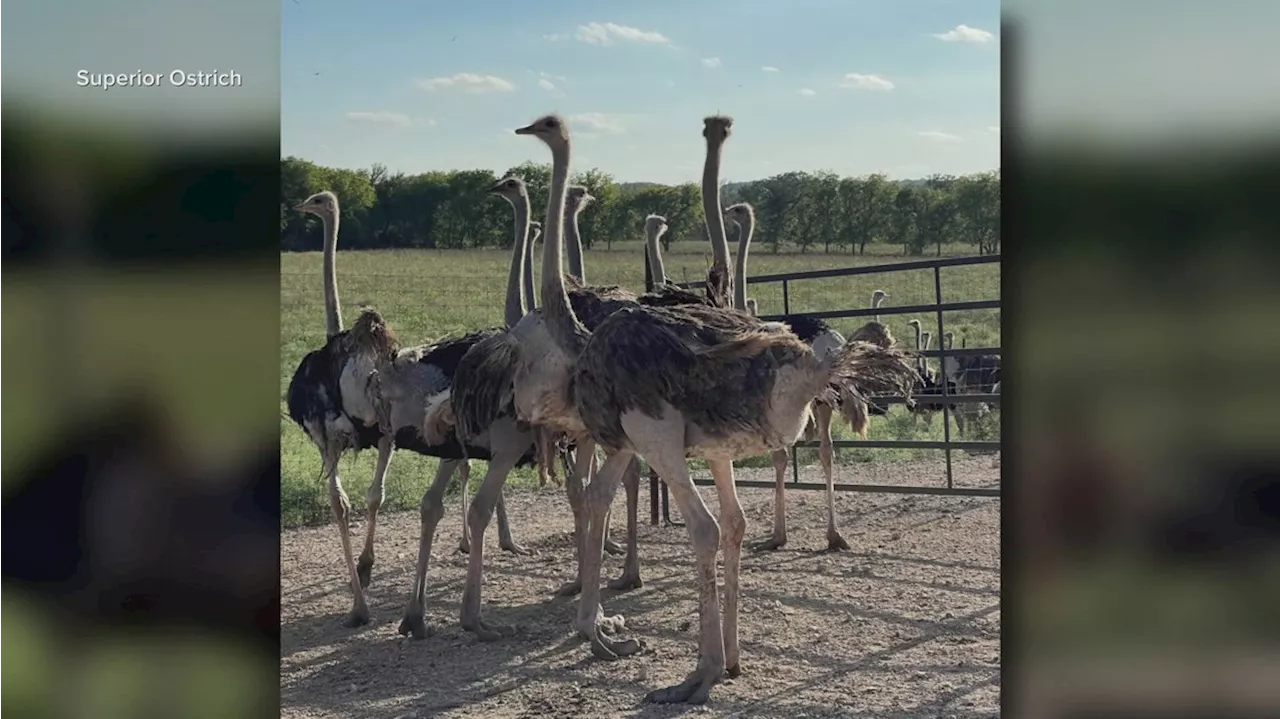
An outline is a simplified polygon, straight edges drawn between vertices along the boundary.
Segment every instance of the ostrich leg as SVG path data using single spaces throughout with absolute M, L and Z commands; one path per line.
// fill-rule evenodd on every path
M 344 621 L 344 626 L 351 628 L 367 624 L 371 619 L 353 556 L 349 525 L 350 513 L 350 504 L 347 496 L 341 485 L 338 469 L 340 451 L 329 451 L 324 458 L 324 470 L 328 477 L 331 508 L 338 527 L 353 596 L 353 607 Z
M 721 529 L 692 482 L 681 446 L 683 442 L 683 426 L 668 427 L 656 420 L 627 422 L 635 415 L 624 415 L 624 428 L 630 437 L 642 436 L 654 440 L 654 451 L 644 453 L 645 458 L 667 483 L 672 496 L 685 520 L 697 563 L 697 585 L 699 593 L 699 658 L 695 669 L 682 683 L 649 692 L 645 698 L 647 702 L 705 704 L 712 687 L 722 679 L 726 666 L 725 639 L 722 629 L 719 596 L 716 579 L 716 558 L 721 540 Z M 660 443 L 656 440 L 661 437 L 667 441 Z
M 467 520 L 474 542 L 469 556 L 467 577 L 463 593 L 460 619 L 463 628 L 476 633 L 481 641 L 490 641 L 514 634 L 514 627 L 487 624 L 481 617 L 481 587 L 483 576 L 484 535 L 501 493 L 503 485 L 520 458 L 533 443 L 530 431 L 518 429 L 515 419 L 507 417 L 495 421 L 489 429 L 492 452 L 485 477 L 468 511 Z
M 425 622 L 425 585 L 432 544 L 437 526 L 444 513 L 443 499 L 448 483 L 456 468 L 463 484 L 469 482 L 469 462 L 457 460 L 441 460 L 434 481 L 423 497 L 420 504 L 421 531 L 415 578 L 399 630 L 400 634 L 418 640 L 426 639 L 428 634 Z
M 831 434 L 831 426 L 833 407 L 820 401 L 815 407 L 815 418 L 820 440 L 820 461 L 823 469 L 826 486 L 827 504 L 827 534 L 829 550 L 849 550 L 850 546 L 841 534 L 837 526 L 835 516 L 835 502 L 833 457 L 834 451 Z
M 586 516 L 583 506 L 583 495 L 589 479 L 593 481 L 597 473 L 595 449 L 595 443 L 590 440 L 583 440 L 578 446 L 566 473 L 565 487 L 568 500 L 574 519 L 574 535 L 577 570 L 573 579 L 563 585 L 557 591 L 555 595 L 565 597 L 577 595 L 581 590 L 581 575 L 586 535 Z
M 746 526 L 746 516 L 739 502 L 734 481 L 732 461 L 718 460 L 709 463 L 719 498 L 720 510 L 721 541 L 724 554 L 724 588 L 723 635 L 725 651 L 725 669 L 730 677 L 736 677 L 741 673 L 740 650 L 738 639 L 738 618 L 741 548 Z
M 394 450 L 393 438 L 385 436 L 379 440 L 377 461 L 371 485 L 366 496 L 366 535 L 365 544 L 358 561 L 357 572 L 361 586 L 367 588 L 371 581 L 371 572 L 375 562 L 374 545 L 377 517 L 380 506 L 385 497 L 385 479 Z
M 789 454 L 787 449 L 779 449 L 771 453 L 775 474 L 774 519 L 771 537 L 756 545 L 756 549 L 769 550 L 775 550 L 785 545 L 787 541 L 786 522 L 786 504 L 785 487 L 786 471 L 788 466 Z
M 608 582 L 609 588 L 620 591 L 643 587 L 643 582 L 640 576 L 638 556 L 638 509 L 640 485 L 640 470 L 638 458 L 633 457 L 631 463 L 625 471 L 622 481 L 626 492 L 627 514 L 627 534 L 626 557 L 622 574 L 617 578 Z
M 587 540 L 581 544 L 582 552 L 580 582 L 581 590 L 575 627 L 579 633 L 590 642 L 593 654 L 600 659 L 611 660 L 636 653 L 642 648 L 637 640 L 614 641 L 603 636 L 602 630 L 619 631 L 623 623 L 620 617 L 603 618 L 600 603 L 600 572 L 604 540 L 605 518 L 623 474 L 635 465 L 635 455 L 630 452 L 618 452 L 608 456 L 583 494 L 583 512 L 587 515 L 586 532 Z

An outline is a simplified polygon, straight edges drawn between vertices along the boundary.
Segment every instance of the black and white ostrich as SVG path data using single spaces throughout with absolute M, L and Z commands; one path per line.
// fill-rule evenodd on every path
M 457 471 L 464 494 L 470 471 L 466 458 L 489 459 L 487 446 L 461 447 L 454 436 L 427 442 L 421 433 L 422 407 L 428 398 L 448 388 L 461 355 L 486 334 L 478 333 L 432 345 L 403 349 L 378 311 L 364 310 L 351 329 L 343 331 L 334 265 L 340 213 L 336 194 L 325 190 L 305 200 L 294 209 L 319 216 L 325 228 L 323 270 L 327 336 L 326 344 L 303 357 L 291 380 L 286 401 L 291 419 L 308 434 L 321 453 L 322 471 L 328 482 L 331 506 L 340 534 L 353 597 L 353 607 L 343 623 L 350 628 L 368 623 L 370 616 L 364 591 L 371 581 L 377 513 L 384 498 L 385 476 L 396 447 L 441 459 L 436 480 L 445 483 Z M 373 480 L 366 496 L 367 511 L 366 541 L 357 563 L 352 550 L 349 525 L 352 510 L 338 473 L 339 458 L 348 450 L 361 450 L 377 446 L 379 452 Z M 522 550 L 511 538 L 504 506 L 500 511 L 504 548 L 517 553 Z M 469 549 L 465 525 L 460 548 Z
M 589 540 L 583 545 L 582 597 L 575 626 L 588 637 L 597 656 L 611 658 L 639 650 L 634 640 L 620 643 L 602 636 L 597 622 L 603 520 L 621 477 L 641 454 L 667 482 L 685 520 L 697 558 L 700 625 L 700 654 L 696 670 L 681 684 L 649 693 L 647 701 L 704 703 L 725 672 L 734 677 L 742 672 L 737 632 L 740 554 L 746 522 L 733 482 L 732 460 L 787 447 L 800 435 L 811 414 L 811 402 L 837 381 L 856 395 L 866 388 L 905 392 L 915 374 L 911 361 L 899 352 L 853 341 L 837 352 L 820 357 L 783 323 L 763 322 L 738 309 L 686 304 L 672 307 L 629 307 L 611 314 L 590 331 L 573 311 L 561 271 L 563 232 L 559 222 L 547 222 L 544 268 L 541 284 L 545 325 L 565 356 L 570 377 L 567 410 L 578 420 L 575 435 L 604 447 L 607 456 L 584 495 Z M 537 137 L 550 147 L 553 163 L 548 219 L 558 216 L 564 203 L 570 159 L 569 130 L 563 118 L 550 114 L 516 132 Z M 687 456 L 707 459 L 718 491 L 721 523 L 711 515 L 688 474 Z M 718 179 L 720 149 L 733 122 L 725 116 L 705 120 L 708 155 L 703 177 Z M 713 182 L 707 224 L 718 257 L 728 255 L 717 182 Z M 722 541 L 725 551 L 725 602 L 722 627 L 716 576 L 716 557 Z M 713 268 L 728 275 L 726 264 Z

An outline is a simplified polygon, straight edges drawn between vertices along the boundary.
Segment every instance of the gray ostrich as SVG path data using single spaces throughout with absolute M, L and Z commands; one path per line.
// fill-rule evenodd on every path
M 585 493 L 589 539 L 584 545 L 582 595 L 575 627 L 589 636 L 594 654 L 608 659 L 639 650 L 635 641 L 615 642 L 602 636 L 597 622 L 603 519 L 622 475 L 640 453 L 667 482 L 685 519 L 697 559 L 700 619 L 700 655 L 697 667 L 682 684 L 649 693 L 647 701 L 703 703 L 725 673 L 735 677 L 742 671 L 737 633 L 740 550 L 746 522 L 733 481 L 732 460 L 786 447 L 797 439 L 811 415 L 810 403 L 834 382 L 862 388 L 901 389 L 909 385 L 915 369 L 903 354 L 857 341 L 821 358 L 783 323 L 761 322 L 738 309 L 691 305 L 625 308 L 608 316 L 591 331 L 573 311 L 561 274 L 563 229 L 548 221 L 544 265 L 541 287 L 546 326 L 568 359 L 579 433 L 605 448 L 607 456 Z M 564 119 L 550 114 L 516 132 L 537 137 L 550 148 L 553 163 L 548 219 L 557 217 L 564 202 L 570 159 L 570 135 Z M 722 540 L 722 528 L 709 511 L 689 476 L 686 456 L 707 459 L 719 493 L 725 552 L 725 608 L 722 628 L 716 577 L 716 556 Z M 717 179 L 720 151 L 733 123 L 728 117 L 707 117 L 704 132 L 709 149 L 703 175 Z M 727 244 L 716 182 L 712 182 L 707 220 L 710 238 L 727 257 Z
M 806 427 L 805 439 L 817 438 L 820 443 L 819 456 L 826 484 L 828 550 L 847 550 L 851 547 L 839 531 L 835 518 L 834 449 L 831 433 L 831 424 L 834 412 L 838 407 L 844 418 L 858 435 L 865 438 L 868 425 L 867 405 L 855 396 L 839 396 L 837 391 L 835 403 L 823 398 L 816 398 L 813 403 L 813 422 Z M 751 204 L 743 202 L 730 206 L 724 211 L 725 221 L 737 226 L 738 241 L 734 278 L 734 305 L 755 317 L 756 313 L 745 296 L 747 258 L 755 224 L 755 215 Z M 782 321 L 820 357 L 840 350 L 846 343 L 845 338 L 822 319 L 801 313 L 785 315 Z M 760 549 L 774 550 L 787 543 L 786 520 L 785 481 L 790 449 L 784 447 L 771 453 L 775 474 L 774 516 L 771 537 L 758 545 Z
M 504 627 L 490 627 L 481 618 L 479 598 L 483 569 L 483 536 L 496 506 L 502 514 L 502 485 L 512 469 L 535 460 L 533 433 L 514 418 L 510 397 L 514 358 L 508 351 L 507 330 L 528 312 L 528 284 L 518 281 L 529 276 L 533 270 L 524 263 L 531 240 L 528 197 L 524 182 L 512 176 L 498 181 L 489 192 L 508 201 L 513 206 L 515 240 L 504 315 L 506 329 L 490 331 L 466 348 L 458 360 L 451 382 L 426 401 L 422 424 L 428 436 L 445 435 L 451 430 L 469 456 L 472 446 L 486 449 L 489 468 L 464 520 L 473 538 L 460 617 L 462 626 L 487 640 L 510 632 Z M 425 583 L 436 526 L 443 515 L 443 495 L 448 478 L 437 477 L 422 499 L 420 543 L 415 578 L 399 631 L 416 639 L 425 639 Z M 511 551 L 528 553 L 518 544 Z
M 479 340 L 483 332 L 431 345 L 402 349 L 378 311 L 364 310 L 351 330 L 343 331 L 336 281 L 335 262 L 339 217 L 338 199 L 332 192 L 324 191 L 311 196 L 294 208 L 321 217 L 325 233 L 323 269 L 328 340 L 324 346 L 305 355 L 291 379 L 286 400 L 291 418 L 307 433 L 322 454 L 322 472 L 328 480 L 331 508 L 338 526 L 353 595 L 353 607 L 343 623 L 352 628 L 366 623 L 370 618 L 364 590 L 371 583 L 377 514 L 384 497 L 385 476 L 396 447 L 439 458 L 437 481 L 445 485 L 456 470 L 464 490 L 470 474 L 466 456 L 487 460 L 488 448 L 480 446 L 465 450 L 454 437 L 443 437 L 432 443 L 422 437 L 420 403 L 447 385 L 464 350 Z M 366 542 L 357 562 L 353 557 L 349 525 L 351 508 L 337 469 L 343 452 L 377 446 L 379 458 L 367 496 Z M 511 538 L 504 505 L 499 511 L 503 548 L 519 550 Z M 464 525 L 462 545 L 466 546 L 467 536 Z

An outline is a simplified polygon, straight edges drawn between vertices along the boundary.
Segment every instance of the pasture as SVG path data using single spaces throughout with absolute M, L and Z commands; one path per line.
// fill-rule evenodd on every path
M 338 285 L 348 327 L 363 305 L 380 310 L 406 345 L 500 324 L 510 253 L 502 250 L 387 250 L 343 252 L 340 247 L 337 261 Z M 283 399 L 285 388 L 304 354 L 324 344 L 320 253 L 282 253 L 281 268 L 281 366 L 282 524 L 287 527 L 327 522 L 331 515 L 316 448 L 288 418 Z M 934 300 L 932 271 L 916 271 L 791 282 L 790 297 L 792 312 L 867 306 L 873 290 L 883 288 L 892 296 L 883 306 L 927 304 Z M 752 252 L 748 273 L 754 275 L 899 262 L 904 259 L 885 245 L 869 245 L 867 255 Z M 644 287 L 641 243 L 615 243 L 612 251 L 597 249 L 586 252 L 587 280 L 593 284 L 618 284 L 638 291 Z M 400 452 L 389 467 L 384 510 L 416 509 L 435 472 L 435 460 Z M 942 269 L 944 302 L 999 298 L 999 264 Z M 948 329 L 967 338 L 969 346 L 1000 346 L 999 310 L 948 312 L 944 318 Z M 897 405 L 888 416 L 872 419 L 869 439 L 942 439 L 942 424 L 939 417 L 928 427 Z M 664 256 L 670 277 L 695 281 L 704 276 L 709 260 L 702 248 L 676 242 Z M 884 449 L 845 450 L 837 452 L 840 463 L 935 459 L 941 472 L 942 456 L 937 450 Z M 349 496 L 363 497 L 373 474 L 373 452 L 344 457 L 340 471 Z M 763 314 L 782 312 L 781 284 L 748 285 Z M 883 318 L 900 342 L 913 342 L 906 322 L 914 317 L 929 329 L 937 324 L 932 316 L 888 315 Z M 513 490 L 536 485 L 535 470 L 517 470 L 506 485 Z M 831 322 L 836 329 L 847 335 L 865 320 L 856 318 Z M 969 246 L 945 246 L 943 257 L 972 254 Z M 738 466 L 770 467 L 767 456 L 739 462 Z M 983 439 L 998 439 L 998 422 L 985 424 Z M 801 450 L 801 464 L 816 463 L 816 450 Z M 478 484 L 484 472 L 472 472 L 472 482 Z M 851 438 L 845 428 L 836 437 Z
M 615 662 L 598 662 L 569 628 L 577 601 L 552 598 L 555 588 L 574 573 L 572 519 L 561 488 L 538 489 L 532 468 L 512 474 L 506 493 L 513 534 L 533 554 L 518 557 L 497 549 L 495 522 L 486 535 L 484 597 L 486 618 L 515 626 L 515 637 L 483 644 L 457 625 L 467 558 L 456 551 L 462 518 L 453 487 L 437 535 L 425 592 L 429 639 L 413 642 L 396 632 L 410 589 L 419 536 L 418 504 L 435 471 L 435 461 L 404 452 L 392 459 L 378 532 L 378 560 L 368 592 L 372 623 L 355 631 L 341 626 L 351 601 L 316 448 L 285 415 L 281 423 L 283 525 L 281 548 L 282 615 L 281 716 L 295 719 L 338 717 L 474 717 L 591 716 L 667 717 L 683 715 L 689 707 L 641 703 L 645 691 L 680 679 L 696 652 L 697 609 L 694 564 L 685 529 L 647 524 L 647 491 L 642 491 L 639 539 L 642 589 L 603 592 L 605 614 L 626 617 L 625 635 L 645 642 L 640 654 Z M 739 493 L 749 524 L 742 562 L 741 636 L 744 674 L 724 682 L 698 714 L 708 716 L 990 717 L 999 715 L 999 499 L 840 493 L 835 510 L 853 551 L 826 553 L 824 496 L 819 492 L 788 493 L 788 545 L 775 552 L 748 548 L 770 532 L 773 491 L 743 487 Z M 339 252 L 336 272 L 348 327 L 362 306 L 379 308 L 405 344 L 500 324 L 509 255 L 506 251 L 392 251 Z M 324 342 L 320 253 L 282 254 L 282 393 L 303 354 Z M 794 282 L 789 290 L 792 311 L 866 306 L 877 287 L 891 293 L 885 306 L 927 304 L 934 299 L 932 270 Z M 941 451 L 906 449 L 838 449 L 837 482 L 941 486 L 945 478 Z M 751 255 L 751 275 L 899 262 L 900 255 L 758 254 Z M 588 282 L 642 287 L 640 244 L 615 243 L 614 249 L 587 252 Z M 944 302 L 999 297 L 998 264 L 942 269 Z M 898 405 L 886 416 L 871 419 L 871 439 L 942 439 L 941 417 L 928 426 Z M 946 325 L 973 346 L 999 346 L 999 310 L 949 312 Z M 364 523 L 362 499 L 373 472 L 374 451 L 345 457 L 340 468 L 358 525 Z M 956 486 L 996 486 L 1000 471 L 989 458 L 955 453 Z M 677 244 L 665 256 L 669 275 L 694 280 L 704 275 L 708 258 Z M 749 285 L 762 313 L 782 312 L 781 285 Z M 736 462 L 739 479 L 773 480 L 768 456 Z M 803 450 L 801 482 L 822 482 L 815 450 Z M 900 341 L 913 345 L 905 314 L 883 317 Z M 612 537 L 624 540 L 623 501 L 615 500 Z M 618 575 L 622 557 L 605 556 L 602 579 Z M 979 430 L 982 438 L 998 438 L 998 413 Z M 833 321 L 847 335 L 865 319 Z M 968 248 L 953 247 L 944 256 L 969 255 Z M 714 513 L 716 492 L 702 490 Z M 477 461 L 472 482 L 482 478 L 484 464 Z M 935 318 L 918 316 L 927 328 Z

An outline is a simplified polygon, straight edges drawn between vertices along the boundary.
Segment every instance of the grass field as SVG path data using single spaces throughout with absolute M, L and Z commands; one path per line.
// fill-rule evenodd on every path
M 373 306 L 383 313 L 404 343 L 411 344 L 500 324 L 510 254 L 499 250 L 448 251 L 392 250 L 384 251 L 338 252 L 337 269 L 345 322 L 349 326 L 362 306 Z M 281 260 L 281 364 L 282 522 L 286 527 L 328 520 L 330 511 L 317 450 L 300 429 L 286 417 L 283 394 L 303 354 L 324 344 L 320 253 L 284 253 Z M 864 307 L 877 287 L 891 294 L 884 306 L 924 304 L 934 302 L 932 270 L 792 282 L 789 291 L 792 312 Z M 749 273 L 753 275 L 901 262 L 895 248 L 868 246 L 868 255 L 751 253 Z M 619 284 L 639 291 L 643 286 L 641 243 L 615 243 L 612 251 L 592 250 L 585 257 L 590 284 Z M 403 451 L 394 457 L 387 479 L 385 508 L 416 508 L 435 471 L 435 461 Z M 942 269 L 943 301 L 998 299 L 1001 293 L 998 263 Z M 948 329 L 968 338 L 968 346 L 1000 346 L 1000 310 L 950 312 L 944 318 Z M 899 406 L 886 417 L 873 419 L 868 437 L 883 439 L 921 439 L 942 437 L 942 424 L 937 417 L 929 429 Z M 339 468 L 345 487 L 357 506 L 371 479 L 375 453 L 348 454 Z M 665 257 L 667 273 L 671 278 L 694 280 L 704 276 L 709 261 L 703 252 L 684 251 L 678 243 Z M 839 462 L 937 457 L 937 450 L 867 450 L 839 451 Z M 750 285 L 749 295 L 757 298 L 762 314 L 782 312 L 781 284 Z M 900 341 L 912 342 L 906 323 L 913 315 L 890 315 L 883 318 Z M 534 470 L 518 470 L 507 486 L 527 486 L 537 480 Z M 847 335 L 864 321 L 857 318 L 831 323 Z M 972 255 L 972 247 L 944 247 L 944 256 Z M 742 461 L 745 466 L 769 466 L 767 456 Z M 801 463 L 816 462 L 816 451 L 801 451 Z M 989 422 L 986 437 L 999 438 L 996 422 Z M 937 321 L 924 315 L 918 317 L 927 329 Z M 483 470 L 471 473 L 475 483 L 483 476 Z M 836 436 L 848 438 L 850 433 L 844 428 Z

